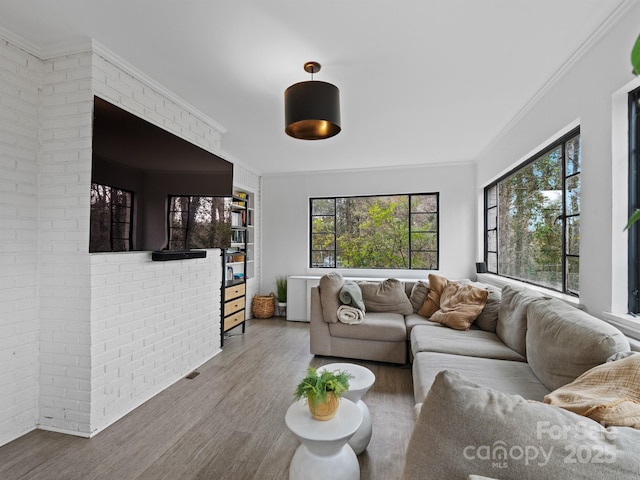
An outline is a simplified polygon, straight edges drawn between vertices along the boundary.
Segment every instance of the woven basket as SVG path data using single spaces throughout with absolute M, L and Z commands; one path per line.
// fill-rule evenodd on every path
M 273 316 L 275 309 L 275 295 L 272 293 L 266 296 L 254 295 L 252 303 L 252 312 L 254 317 L 260 319 L 269 318 Z

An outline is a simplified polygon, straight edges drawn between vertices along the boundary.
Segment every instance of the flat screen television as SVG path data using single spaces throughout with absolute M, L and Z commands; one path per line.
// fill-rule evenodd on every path
M 233 164 L 98 97 L 94 97 L 92 145 L 90 252 L 176 250 L 195 248 L 227 248 L 230 242 L 230 206 L 233 187 Z

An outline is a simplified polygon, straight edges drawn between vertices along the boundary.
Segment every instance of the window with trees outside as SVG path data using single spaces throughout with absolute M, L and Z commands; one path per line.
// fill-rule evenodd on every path
M 133 192 L 128 191 L 92 182 L 90 197 L 90 237 L 89 252 L 100 252 L 127 251 L 131 250 Z
M 422 193 L 418 194 L 316 198 L 310 198 L 310 267 L 317 268 L 376 269 L 438 269 L 439 251 L 439 193 Z
M 530 283 L 577 296 L 579 292 L 580 195 L 580 176 L 581 158 L 579 127 L 563 137 L 495 182 L 485 188 L 485 260 L 488 272 Z
M 169 235 L 168 250 L 181 250 L 195 248 L 229 248 L 231 241 L 231 198 L 227 197 L 203 196 L 169 196 L 169 203 L 168 221 L 169 229 Z

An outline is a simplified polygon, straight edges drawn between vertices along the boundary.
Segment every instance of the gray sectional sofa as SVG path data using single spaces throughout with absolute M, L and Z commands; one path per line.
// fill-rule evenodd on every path
M 338 303 L 331 303 L 342 277 L 330 275 L 311 292 L 310 341 L 313 354 L 412 364 L 417 421 L 408 447 L 403 477 L 407 480 L 428 479 L 466 479 L 470 474 L 502 479 L 545 478 L 640 478 L 640 457 L 636 454 L 640 440 L 640 429 L 604 425 L 565 409 L 541 403 L 549 393 L 572 382 L 590 369 L 611 360 L 631 355 L 628 339 L 613 326 L 559 300 L 547 297 L 528 289 L 506 287 L 499 291 L 490 287 L 489 300 L 481 316 L 469 330 L 455 330 L 418 315 L 419 303 L 424 300 L 425 282 L 405 282 L 400 284 L 412 310 L 381 312 L 366 312 L 364 324 L 339 326 L 330 313 Z M 399 286 L 392 286 L 397 296 Z

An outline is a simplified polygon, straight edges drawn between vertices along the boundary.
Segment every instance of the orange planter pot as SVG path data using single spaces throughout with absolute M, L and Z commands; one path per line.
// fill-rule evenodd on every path
M 332 392 L 328 392 L 326 401 L 320 402 L 315 402 L 315 396 L 309 396 L 308 401 L 309 409 L 313 417 L 318 420 L 324 421 L 332 419 L 335 415 L 339 406 L 340 398 L 336 397 Z

